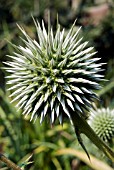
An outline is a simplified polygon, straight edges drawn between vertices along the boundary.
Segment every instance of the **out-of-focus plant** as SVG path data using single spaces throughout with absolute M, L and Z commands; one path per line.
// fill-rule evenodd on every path
M 110 80 L 108 81 L 110 82 L 104 83 L 104 86 L 106 86 L 106 90 L 105 88 L 101 89 L 100 95 L 102 103 L 104 107 L 109 107 L 110 104 L 110 102 L 113 108 L 114 98 L 114 88 L 113 84 L 114 74 L 114 58 L 113 60 L 114 52 L 113 48 L 114 40 L 114 22 L 112 22 L 114 19 L 114 1 L 112 0 L 112 3 L 106 4 L 109 6 L 108 13 L 103 19 L 97 26 L 93 25 L 92 25 L 91 21 L 89 24 L 84 24 L 83 22 L 83 18 L 87 15 L 84 15 L 84 11 L 86 8 L 89 9 L 89 7 L 97 7 L 100 5 L 95 3 L 95 1 L 93 2 L 91 2 L 90 6 L 88 2 L 83 1 L 83 8 L 82 6 L 79 16 L 80 14 L 80 18 L 79 21 L 83 26 L 84 41 L 89 39 L 92 44 L 93 45 L 94 45 L 96 51 L 98 51 L 97 56 L 97 57 L 101 57 L 101 61 L 107 63 L 107 64 L 102 67 L 106 69 L 104 71 L 106 79 Z M 101 3 L 102 5 L 104 4 L 102 3 Z M 100 1 L 99 2 L 100 4 Z

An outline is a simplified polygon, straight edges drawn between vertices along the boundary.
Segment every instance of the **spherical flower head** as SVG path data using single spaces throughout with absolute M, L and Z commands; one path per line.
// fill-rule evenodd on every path
M 52 125 L 56 118 L 58 118 L 60 123 L 63 123 L 63 118 L 67 116 L 71 119 L 72 112 L 75 112 L 75 114 L 79 114 L 84 117 L 86 117 L 85 112 L 89 110 L 92 104 L 93 99 L 98 97 L 93 91 L 100 88 L 99 82 L 101 81 L 103 76 L 99 74 L 100 68 L 102 64 L 98 63 L 99 58 L 93 57 L 96 52 L 93 52 L 93 47 L 87 47 L 88 42 L 82 42 L 82 38 L 78 37 L 81 27 L 76 31 L 74 32 L 75 21 L 67 35 L 65 35 L 65 30 L 60 28 L 58 23 L 57 28 L 55 35 L 49 23 L 47 32 L 45 28 L 44 21 L 40 26 L 39 22 L 34 20 L 38 36 L 38 40 L 33 40 L 30 38 L 22 27 L 18 26 L 21 31 L 24 35 L 25 39 L 21 38 L 25 45 L 23 46 L 18 46 L 14 45 L 16 50 L 12 56 L 8 56 L 13 60 L 4 63 L 9 66 L 5 68 L 11 75 L 6 77 L 10 80 L 6 82 L 12 86 L 8 89 L 15 91 L 9 96 L 14 98 L 11 102 L 18 101 L 16 106 L 23 109 L 23 115 L 31 115 L 31 120 L 36 120 L 39 116 L 41 123 L 47 115 L 49 118 Z
M 113 138 L 114 136 L 114 109 L 112 110 L 108 108 L 107 109 L 103 108 L 95 110 L 92 110 L 90 114 L 89 121 L 88 121 L 90 125 L 99 137 L 103 140 L 107 142 Z

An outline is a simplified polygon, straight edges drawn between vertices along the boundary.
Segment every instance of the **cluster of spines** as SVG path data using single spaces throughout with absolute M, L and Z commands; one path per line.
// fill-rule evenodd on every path
M 18 101 L 16 106 L 23 109 L 23 114 L 27 115 L 31 113 L 31 121 L 34 117 L 35 121 L 37 117 L 40 116 L 40 121 L 41 123 L 47 114 L 50 118 L 51 123 L 53 123 L 57 116 L 60 122 L 61 124 L 65 115 L 67 115 L 70 119 L 70 114 L 74 111 L 84 116 L 85 110 L 89 110 L 92 105 L 91 103 L 94 98 L 97 98 L 97 95 L 92 91 L 100 88 L 99 81 L 101 81 L 103 76 L 99 74 L 102 64 L 95 63 L 101 59 L 97 58 L 90 58 L 97 52 L 93 52 L 93 47 L 87 47 L 88 42 L 82 43 L 82 38 L 78 37 L 81 26 L 74 35 L 73 29 L 75 25 L 75 21 L 65 38 L 65 31 L 63 28 L 62 32 L 58 23 L 57 30 L 55 36 L 51 27 L 49 23 L 48 32 L 46 31 L 43 20 L 42 23 L 42 29 L 39 23 L 34 20 L 38 36 L 38 43 L 36 40 L 32 40 L 27 34 L 22 27 L 18 26 L 21 31 L 24 35 L 26 39 L 21 38 L 25 45 L 25 47 L 19 46 L 14 45 L 17 50 L 13 56 L 8 56 L 13 60 L 5 63 L 6 65 L 11 66 L 4 68 L 12 74 L 6 77 L 10 79 L 7 83 L 13 86 L 8 90 L 16 90 L 9 96 L 14 98 L 11 102 Z

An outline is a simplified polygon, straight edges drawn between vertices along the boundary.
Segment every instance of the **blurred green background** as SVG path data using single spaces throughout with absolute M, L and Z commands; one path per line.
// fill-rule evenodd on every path
M 11 99 L 7 96 L 11 93 L 6 90 L 8 86 L 6 83 L 5 78 L 6 72 L 1 68 L 4 66 L 3 61 L 8 61 L 7 54 L 12 54 L 13 50 L 12 46 L 7 42 L 10 41 L 17 45 L 22 44 L 20 37 L 22 35 L 17 27 L 16 23 L 22 25 L 31 38 L 36 38 L 36 30 L 31 15 L 32 14 L 40 23 L 43 18 L 47 26 L 47 16 L 48 10 L 50 10 L 51 16 L 51 22 L 53 26 L 53 29 L 56 29 L 56 21 L 57 13 L 59 16 L 59 21 L 63 28 L 64 26 L 67 32 L 74 21 L 77 18 L 76 28 L 82 25 L 82 29 L 81 33 L 85 40 L 89 41 L 89 46 L 94 46 L 96 51 L 98 51 L 97 56 L 100 57 L 102 62 L 107 64 L 103 66 L 105 77 L 108 81 L 102 84 L 103 88 L 97 92 L 101 99 L 99 103 L 96 103 L 98 107 L 107 107 L 114 108 L 114 0 L 5 0 L 0 0 L 0 152 L 7 156 L 10 159 L 25 169 L 36 170 L 93 170 L 91 169 L 100 170 L 110 170 L 114 168 L 114 165 L 84 136 L 83 137 L 84 142 L 90 154 L 94 156 L 95 163 L 99 163 L 99 167 L 97 168 L 89 161 L 76 140 L 72 125 L 68 121 L 62 126 L 57 124 L 51 128 L 45 120 L 41 126 L 38 119 L 35 124 L 29 122 L 29 118 L 25 118 L 21 115 L 22 111 L 18 111 L 14 104 L 10 104 Z M 7 169 L 6 165 L 0 162 L 0 169 L 3 170 Z M 109 144 L 113 149 L 114 147 L 111 142 Z

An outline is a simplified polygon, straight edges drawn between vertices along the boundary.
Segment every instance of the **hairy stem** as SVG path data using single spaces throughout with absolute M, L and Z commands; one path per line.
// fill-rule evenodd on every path
M 0 152 L 0 161 L 4 162 L 7 166 L 8 167 L 13 169 L 14 170 L 22 170 L 20 167 L 6 157 L 2 154 Z
M 73 124 L 76 130 L 77 128 L 79 132 L 84 134 L 97 146 L 100 150 L 104 152 L 104 154 L 108 156 L 113 162 L 114 160 L 114 153 L 109 146 L 104 143 L 96 134 L 88 124 L 85 119 L 78 114 L 77 113 L 73 113 L 71 116 L 73 123 Z M 83 147 L 81 143 L 80 142 L 79 140 L 79 144 L 80 143 L 82 147 Z

